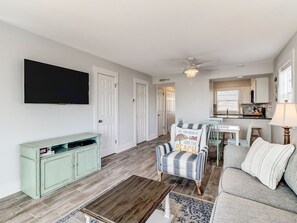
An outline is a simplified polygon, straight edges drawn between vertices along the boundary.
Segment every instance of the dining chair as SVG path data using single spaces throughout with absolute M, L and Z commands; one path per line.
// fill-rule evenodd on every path
M 221 157 L 220 154 L 221 154 L 220 151 L 222 145 L 222 138 L 221 140 L 220 135 L 218 129 L 218 125 L 222 123 L 221 120 L 217 120 L 213 119 L 213 120 L 200 121 L 199 124 L 206 124 L 210 126 L 210 134 L 208 142 L 208 145 L 215 146 L 217 150 L 217 166 L 219 165 L 219 161 Z
M 222 141 L 222 146 L 224 146 L 225 141 L 227 145 L 227 141 L 230 137 L 231 139 L 234 138 L 232 133 L 220 132 L 219 133 L 219 137 Z M 207 120 L 212 121 L 218 121 L 220 126 L 222 123 L 223 125 L 224 120 L 223 118 L 213 117 L 211 117 Z M 220 154 L 222 157 L 222 150 Z
M 247 131 L 246 139 L 240 139 L 239 141 L 239 145 L 242 146 L 250 147 L 251 141 L 252 125 L 252 121 L 250 121 Z M 232 145 L 236 145 L 236 140 L 234 139 L 228 139 L 227 142 L 227 144 Z
M 220 124 L 223 124 L 223 118 L 213 117 L 211 117 L 207 120 L 212 121 L 216 121 Z

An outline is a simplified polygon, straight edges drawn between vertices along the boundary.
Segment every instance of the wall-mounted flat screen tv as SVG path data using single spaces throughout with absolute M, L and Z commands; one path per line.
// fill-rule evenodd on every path
M 87 73 L 69 69 L 47 64 L 26 59 L 24 61 L 24 99 L 25 103 L 34 103 L 57 104 L 89 104 L 89 74 Z

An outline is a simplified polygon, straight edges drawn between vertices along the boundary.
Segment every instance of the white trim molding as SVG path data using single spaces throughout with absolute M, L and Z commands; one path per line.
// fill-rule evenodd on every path
M 148 135 L 149 131 L 149 120 L 148 122 L 149 109 L 148 105 L 149 99 L 149 81 L 144 80 L 136 78 L 133 78 L 133 89 L 134 111 L 134 117 L 133 115 L 134 123 L 134 143 L 136 146 L 137 142 L 137 131 L 136 114 L 136 102 L 135 104 L 136 96 L 136 84 L 141 84 L 145 85 L 146 91 L 146 116 L 145 120 L 146 130 L 146 141 L 150 140 L 149 139 Z
M 118 148 L 117 153 L 122 152 L 131 148 L 135 147 L 136 145 L 134 142 L 134 141 L 121 145 L 119 145 Z
M 156 133 L 149 135 L 148 141 L 158 138 L 158 134 Z

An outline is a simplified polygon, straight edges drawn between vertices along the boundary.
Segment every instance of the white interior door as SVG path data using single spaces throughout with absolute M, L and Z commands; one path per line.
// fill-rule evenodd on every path
M 99 74 L 98 79 L 98 95 L 97 100 L 98 110 L 97 108 L 98 114 L 98 133 L 102 134 L 101 139 L 101 152 L 102 156 L 106 156 L 115 153 L 115 142 L 116 144 L 115 134 L 116 128 L 115 130 L 116 110 L 116 102 L 115 98 L 116 92 L 116 86 L 115 77 L 102 74 Z
M 136 138 L 137 144 L 146 140 L 146 86 L 142 84 L 136 83 Z
M 164 88 L 158 88 L 158 120 L 158 136 L 162 135 L 164 134 L 165 116 L 165 92 Z

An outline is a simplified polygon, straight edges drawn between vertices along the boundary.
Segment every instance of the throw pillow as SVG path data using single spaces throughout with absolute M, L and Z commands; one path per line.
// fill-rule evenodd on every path
M 297 173 L 296 175 L 297 167 L 297 150 L 295 150 L 295 151 L 291 157 L 288 162 L 288 164 L 285 171 L 284 178 L 287 184 L 295 193 L 297 196 Z
M 287 163 L 290 157 L 294 151 L 294 145 L 287 145 L 273 144 L 265 141 L 261 138 L 257 138 L 251 147 L 244 161 L 241 166 L 242 170 L 248 173 L 253 176 L 257 177 L 262 183 L 271 189 L 275 190 L 277 186 L 284 173 Z
M 195 130 L 191 129 L 185 129 L 177 127 L 176 127 L 175 146 L 175 150 L 178 151 L 184 151 L 192 153 L 198 153 L 199 151 L 199 146 L 201 137 L 202 129 Z

